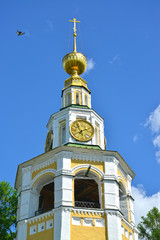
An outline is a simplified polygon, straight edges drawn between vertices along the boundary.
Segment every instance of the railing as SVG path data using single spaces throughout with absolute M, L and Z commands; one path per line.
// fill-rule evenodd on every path
M 55 206 L 51 205 L 49 206 L 48 206 L 44 208 L 40 208 L 36 211 L 35 212 L 35 216 L 37 216 L 41 214 L 49 211 L 53 209 L 54 207 Z
M 100 206 L 99 202 L 89 202 L 75 201 L 75 207 L 88 208 L 100 208 Z

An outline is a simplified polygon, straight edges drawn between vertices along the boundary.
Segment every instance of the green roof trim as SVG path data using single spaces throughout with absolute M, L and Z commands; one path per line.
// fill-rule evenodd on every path
M 68 143 L 64 145 L 67 146 L 71 146 L 81 148 L 94 149 L 99 150 L 103 150 L 99 147 L 101 146 L 95 145 L 90 145 L 75 143 Z
M 66 108 L 71 107 L 82 108 L 86 109 L 90 109 L 87 105 L 83 105 L 77 104 L 79 105 L 75 104 L 70 104 L 72 105 L 69 105 L 60 109 L 60 111 Z

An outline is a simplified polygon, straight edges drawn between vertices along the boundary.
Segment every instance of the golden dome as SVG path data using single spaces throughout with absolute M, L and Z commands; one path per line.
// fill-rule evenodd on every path
M 76 74 L 80 75 L 81 74 L 86 70 L 87 64 L 87 60 L 85 56 L 81 53 L 77 52 L 72 52 L 70 53 L 65 55 L 62 61 L 63 63 L 63 67 L 66 72 L 70 75 L 74 75 Z

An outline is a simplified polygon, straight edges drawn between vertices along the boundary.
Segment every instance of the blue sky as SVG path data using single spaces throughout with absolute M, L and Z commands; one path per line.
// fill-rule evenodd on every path
M 0 95 L 1 116 L 0 120 L 1 134 L 1 149 L 0 153 L 1 159 L 0 178 L 10 182 L 14 186 L 17 165 L 44 152 L 45 139 L 47 133 L 46 124 L 51 114 L 58 111 L 61 106 L 61 91 L 68 76 L 64 71 L 62 65 L 62 58 L 68 51 L 72 51 L 72 25 L 68 20 L 75 18 L 81 22 L 77 29 L 77 50 L 86 55 L 89 65 L 89 70 L 83 75 L 92 93 L 92 108 L 98 112 L 105 120 L 105 133 L 107 140 L 107 149 L 118 151 L 136 174 L 133 184 L 133 190 L 136 201 L 135 208 L 140 209 L 138 214 L 143 214 L 154 205 L 160 208 L 160 63 L 159 59 L 160 47 L 160 2 L 156 0 L 113 0 L 95 1 L 85 0 L 65 1 L 49 0 L 7 1 L 1 0 L 0 5 L 0 78 L 1 82 Z M 17 29 L 27 33 L 19 38 L 16 34 Z M 142 206 L 137 204 L 138 201 L 144 202 Z

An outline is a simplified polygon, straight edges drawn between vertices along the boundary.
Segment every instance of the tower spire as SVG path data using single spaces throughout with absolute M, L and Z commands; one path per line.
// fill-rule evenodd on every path
M 76 20 L 78 19 L 74 18 L 72 19 L 74 20 L 69 20 L 69 22 L 73 22 L 74 23 L 74 27 L 73 28 L 74 32 L 73 35 L 74 39 L 73 52 L 77 52 L 76 49 L 76 35 L 77 37 L 76 31 L 77 31 L 76 27 L 76 23 L 80 23 L 81 22 Z

